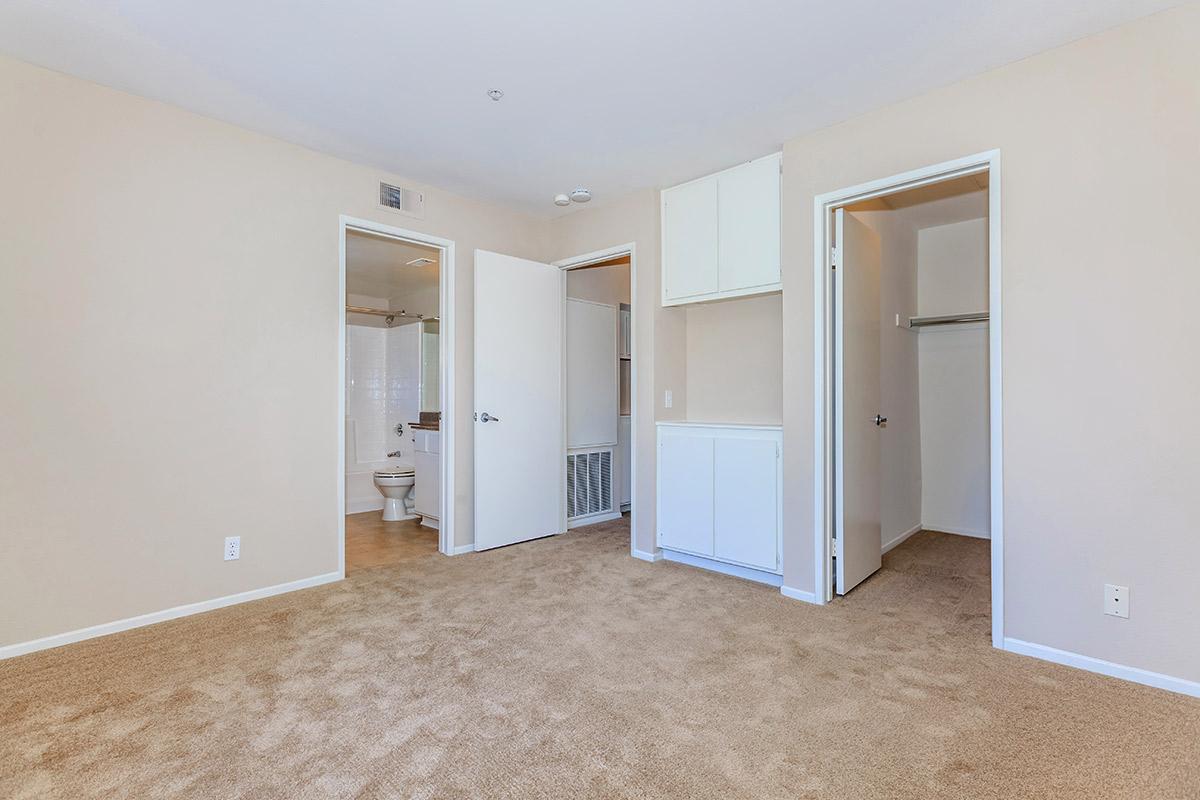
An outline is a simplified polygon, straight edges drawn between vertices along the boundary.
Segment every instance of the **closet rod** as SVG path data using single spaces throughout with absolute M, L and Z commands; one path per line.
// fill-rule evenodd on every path
M 901 324 L 897 314 L 897 325 L 902 327 L 915 328 L 955 324 L 960 324 L 980 322 L 986 322 L 990 319 L 988 311 L 948 315 L 920 317 L 909 317 L 906 325 Z

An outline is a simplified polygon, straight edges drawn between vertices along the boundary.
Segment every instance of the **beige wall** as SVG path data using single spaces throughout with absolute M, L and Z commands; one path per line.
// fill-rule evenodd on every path
M 817 194 L 993 148 L 1001 148 L 1003 187 L 1005 634 L 1015 638 L 1192 680 L 1200 679 L 1200 637 L 1192 635 L 1200 592 L 1194 573 L 1200 554 L 1193 500 L 1200 477 L 1196 437 L 1187 425 L 1200 379 L 1188 353 L 1200 332 L 1200 321 L 1191 308 L 1200 291 L 1194 220 L 1200 213 L 1195 187 L 1200 177 L 1200 7 L 1192 3 L 787 143 L 784 152 L 784 305 L 785 582 L 802 590 L 813 587 L 813 449 L 812 204 Z M 1106 581 L 1131 586 L 1131 618 L 1124 620 L 1102 615 L 1102 587 Z
M 658 192 L 642 191 L 622 200 L 565 215 L 549 222 L 550 260 L 559 260 L 633 242 L 636 246 L 636 268 L 632 311 L 635 322 L 634 368 L 636 372 L 635 394 L 639 412 L 635 432 L 635 545 L 640 551 L 651 552 L 655 549 L 655 497 L 656 441 L 655 420 L 680 420 L 687 416 L 686 344 L 686 312 L 681 308 L 661 308 L 659 301 L 660 293 Z M 663 406 L 664 392 L 669 389 L 673 394 L 673 407 L 668 409 Z
M 618 264 L 601 267 L 584 268 L 568 270 L 566 292 L 568 297 L 613 305 L 630 304 L 632 290 L 629 264 Z
M 1184 427 L 1200 378 L 1184 356 L 1200 325 L 1188 306 L 1200 292 L 1192 221 L 1200 212 L 1194 186 L 1200 178 L 1200 7 L 1193 3 L 786 143 L 784 150 L 784 261 L 782 402 L 785 442 L 784 583 L 799 590 L 813 590 L 813 196 L 996 147 L 1003 152 L 1004 350 L 1006 636 L 1194 680 L 1200 679 L 1200 637 L 1184 636 L 1200 603 L 1200 585 L 1191 574 L 1200 554 L 1191 499 L 1200 480 L 1195 439 Z M 689 377 L 688 341 L 703 341 L 708 314 L 690 311 L 686 326 L 658 308 L 658 281 L 643 274 L 634 295 L 640 314 L 659 318 L 653 350 L 655 387 Z M 573 246 L 554 248 L 561 255 L 652 235 L 659 215 L 652 192 L 600 217 L 576 213 L 555 224 L 570 227 Z M 1132 587 L 1131 618 L 1124 621 L 1101 614 L 1102 585 L 1108 581 Z M 691 378 L 686 416 L 709 403 Z M 643 466 L 638 488 L 643 498 L 654 485 Z M 639 547 L 652 547 L 652 530 L 643 530 Z
M 783 303 L 781 294 L 775 294 L 687 306 L 686 350 L 688 399 L 687 418 L 692 421 L 735 423 L 779 424 L 782 420 L 782 349 L 781 324 Z
M 427 188 L 427 219 L 406 218 L 376 208 L 377 181 L 409 182 L 163 105 L 6 59 L 0 59 L 0 361 L 5 375 L 0 422 L 0 646 L 334 571 L 337 567 L 338 215 L 348 214 L 453 239 L 457 245 L 457 486 L 458 542 L 471 542 L 472 270 L 474 247 L 540 257 L 545 222 Z M 241 561 L 225 563 L 220 556 L 225 535 L 242 536 Z

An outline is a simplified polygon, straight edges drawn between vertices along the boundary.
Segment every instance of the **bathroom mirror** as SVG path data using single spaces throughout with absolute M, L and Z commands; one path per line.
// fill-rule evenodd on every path
M 421 331 L 420 408 L 421 412 L 441 412 L 439 371 L 440 365 L 439 334 L 440 322 L 436 318 L 421 321 Z

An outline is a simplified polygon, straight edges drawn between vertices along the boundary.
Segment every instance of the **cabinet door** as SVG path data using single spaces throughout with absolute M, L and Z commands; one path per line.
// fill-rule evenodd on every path
M 660 433 L 658 532 L 660 546 L 706 556 L 713 556 L 713 480 L 714 476 L 713 439 L 709 437 L 673 434 L 669 430 Z
M 416 452 L 414 456 L 415 479 L 414 504 L 415 510 L 418 514 L 436 519 L 440 517 L 440 455 L 426 452 Z
M 631 503 L 631 418 L 623 415 L 619 420 L 617 457 L 618 471 L 619 469 L 617 495 L 620 506 Z
M 663 283 L 663 299 L 667 301 L 714 293 L 718 288 L 718 188 L 716 175 L 667 190 L 662 193 Z
M 760 159 L 719 175 L 719 290 L 724 292 L 779 283 L 781 242 L 780 215 L 780 159 L 777 155 Z
M 715 445 L 715 557 L 774 571 L 778 569 L 778 536 L 779 530 L 778 507 L 778 444 L 775 440 L 730 438 L 717 438 Z

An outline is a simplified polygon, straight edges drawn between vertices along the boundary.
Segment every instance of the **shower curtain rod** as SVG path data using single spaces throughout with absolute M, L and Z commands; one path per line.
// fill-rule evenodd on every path
M 407 318 L 411 319 L 424 320 L 425 316 L 421 314 L 407 314 L 405 310 L 396 311 L 392 311 L 367 307 L 346 305 L 346 313 L 357 313 L 378 316 L 382 316 L 386 318 L 385 323 L 390 326 L 393 319 L 397 317 Z M 431 319 L 437 319 L 437 317 L 431 317 Z

